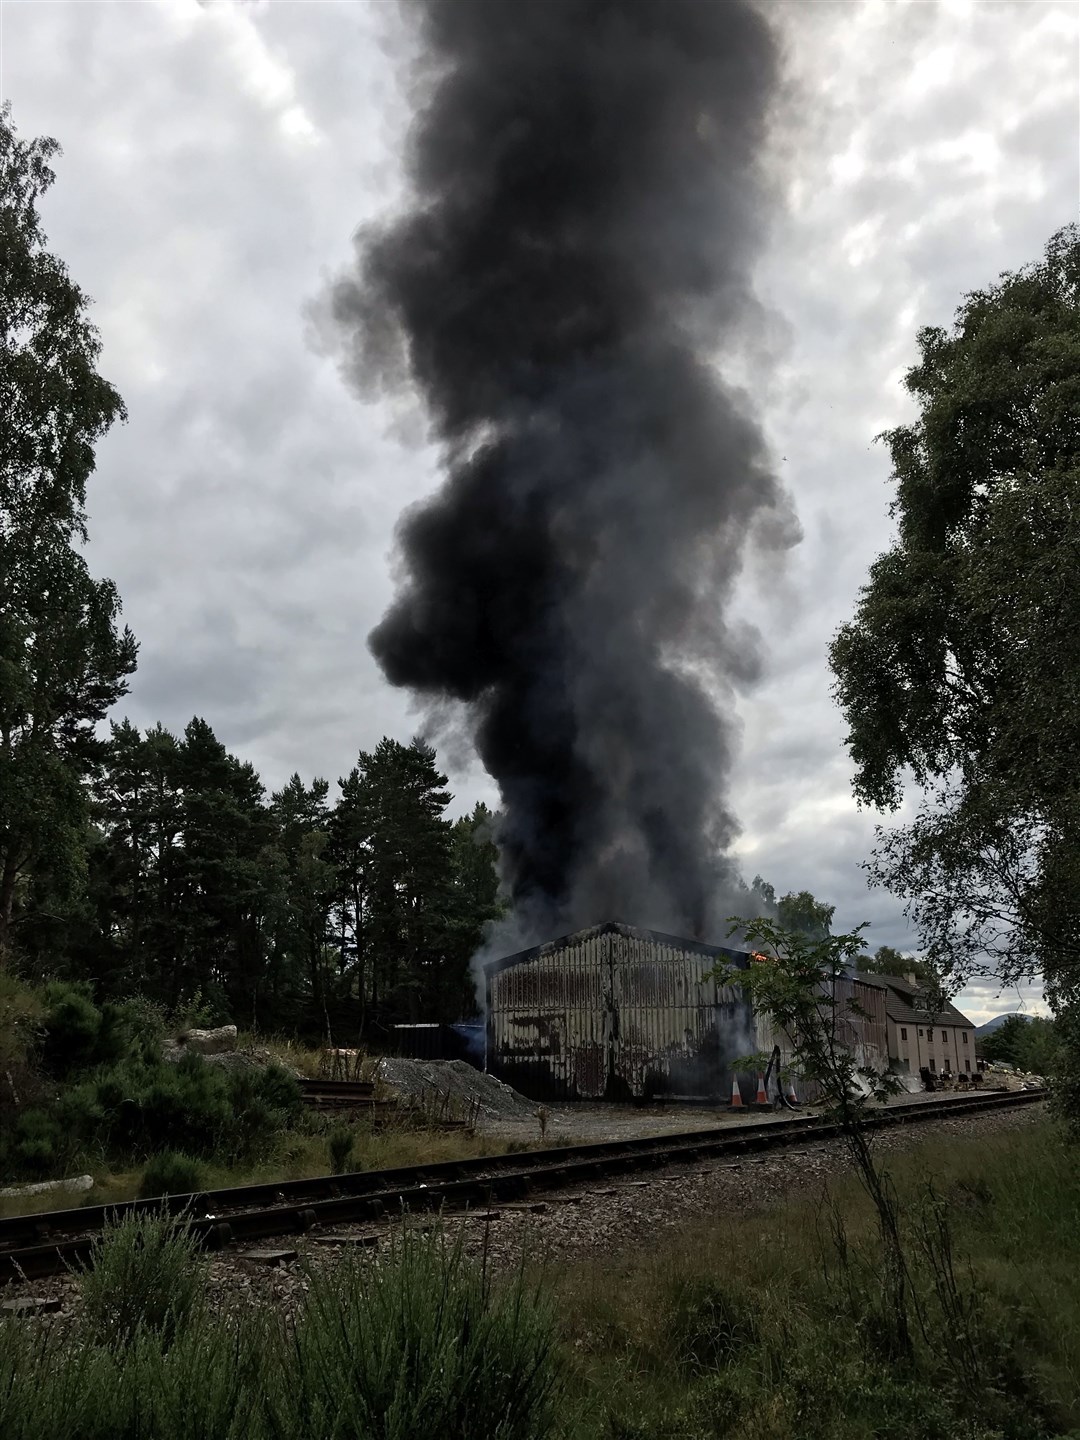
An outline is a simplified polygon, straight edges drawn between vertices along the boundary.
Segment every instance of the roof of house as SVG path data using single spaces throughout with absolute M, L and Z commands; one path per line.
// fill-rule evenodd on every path
M 974 1023 L 950 1002 L 932 1014 L 928 1013 L 925 1002 L 925 992 L 917 985 L 913 985 L 901 977 L 859 972 L 853 977 L 858 981 L 886 991 L 886 1012 L 889 1019 L 900 1024 L 944 1025 L 974 1029 Z

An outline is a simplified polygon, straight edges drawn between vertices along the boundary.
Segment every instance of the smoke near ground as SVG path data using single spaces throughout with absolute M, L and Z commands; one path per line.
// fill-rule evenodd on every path
M 411 0 L 423 48 L 422 96 L 409 147 L 410 208 L 385 228 L 359 236 L 355 269 L 335 283 L 329 305 L 357 388 L 418 387 L 444 452 L 445 481 L 435 496 L 402 517 L 399 594 L 369 641 L 388 679 L 441 708 L 460 701 L 482 761 L 502 792 L 501 852 L 519 940 L 543 939 L 610 918 L 715 940 L 740 885 L 728 852 L 738 828 L 725 796 L 738 751 L 732 692 L 759 672 L 757 638 L 726 614 L 747 543 L 786 546 L 797 533 L 748 402 L 719 381 L 715 363 L 753 313 L 748 277 L 769 208 L 761 163 L 777 83 L 777 45 L 760 11 L 741 0 Z

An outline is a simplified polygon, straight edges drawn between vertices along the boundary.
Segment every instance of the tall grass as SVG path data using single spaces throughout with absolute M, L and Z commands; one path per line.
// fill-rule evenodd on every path
M 552 1311 L 521 1276 L 497 1286 L 441 1236 L 402 1235 L 384 1259 L 351 1259 L 332 1271 L 312 1276 L 307 1299 L 291 1329 L 272 1311 L 245 1309 L 214 1316 L 189 1296 L 186 1306 L 165 1303 L 186 1282 L 170 1263 L 178 1253 L 167 1225 L 154 1220 L 154 1228 L 114 1230 L 103 1243 L 95 1288 L 85 1290 L 88 1306 L 82 1328 L 74 1335 L 40 1322 L 0 1321 L 0 1437 L 10 1440 L 287 1440 L 545 1440 L 555 1434 L 560 1382 Z
M 914 1360 L 897 1364 L 871 1209 L 854 1179 L 832 1182 L 830 1204 L 807 1200 L 756 1208 L 735 1218 L 697 1224 L 615 1267 L 581 1267 L 561 1277 L 559 1310 L 566 1319 L 565 1348 L 571 1360 L 571 1433 L 589 1440 L 718 1440 L 778 1440 L 795 1435 L 810 1440 L 1033 1440 L 1080 1435 L 1080 1156 L 1046 1123 L 970 1141 L 928 1143 L 889 1160 L 902 1214 L 917 1316 Z

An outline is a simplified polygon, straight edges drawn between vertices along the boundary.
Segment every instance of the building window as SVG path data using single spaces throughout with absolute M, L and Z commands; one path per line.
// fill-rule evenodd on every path
M 934 1058 L 930 1056 L 929 1061 L 929 1068 L 931 1072 L 936 1072 L 936 1066 Z
M 923 1028 L 919 1028 L 918 1032 L 919 1038 L 923 1038 L 924 1034 Z
M 908 1037 L 907 1036 L 907 1029 L 902 1027 L 900 1033 L 901 1040 L 906 1042 Z
M 946 1031 L 942 1029 L 941 1035 L 942 1041 L 947 1043 L 948 1039 L 948 1035 Z
M 962 1040 L 965 1047 L 968 1043 L 968 1032 L 962 1032 Z

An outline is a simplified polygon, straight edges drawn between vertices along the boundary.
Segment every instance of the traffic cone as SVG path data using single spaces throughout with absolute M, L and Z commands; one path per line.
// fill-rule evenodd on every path
M 787 1081 L 786 1092 L 787 1099 L 790 1104 L 796 1105 L 799 1103 L 797 1094 L 793 1082 L 789 1076 Z
M 743 1108 L 744 1104 L 742 1097 L 737 1075 L 733 1073 L 731 1103 L 731 1108 Z
M 766 1089 L 764 1074 L 759 1071 L 757 1093 L 755 1103 L 759 1106 L 771 1108 Z

